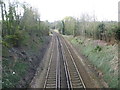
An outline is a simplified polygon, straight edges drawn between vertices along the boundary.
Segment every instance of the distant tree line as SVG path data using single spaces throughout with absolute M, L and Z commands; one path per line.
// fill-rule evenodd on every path
M 107 42 L 114 43 L 118 40 L 120 40 L 120 33 L 119 33 L 120 31 L 118 27 L 118 22 L 116 21 L 96 21 L 94 17 L 89 16 L 88 14 L 83 14 L 85 15 L 82 15 L 80 19 L 69 16 L 64 18 L 64 19 L 60 21 L 56 21 L 55 23 L 56 27 L 60 32 L 61 33 L 68 35 L 73 35 L 74 37 L 77 36 L 82 36 L 95 39 L 103 40 Z

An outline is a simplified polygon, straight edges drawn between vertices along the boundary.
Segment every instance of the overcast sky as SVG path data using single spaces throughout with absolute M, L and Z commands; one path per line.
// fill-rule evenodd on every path
M 41 20 L 46 20 L 51 21 L 63 19 L 66 16 L 71 16 L 78 17 L 78 18 L 82 15 L 80 14 L 88 13 L 90 15 L 94 15 L 94 13 L 97 18 L 97 20 L 101 20 L 118 21 L 118 1 L 120 1 L 120 0 L 20 0 L 18 1 L 23 1 L 27 2 L 33 6 L 37 8 L 38 8 L 39 11 L 41 16 Z

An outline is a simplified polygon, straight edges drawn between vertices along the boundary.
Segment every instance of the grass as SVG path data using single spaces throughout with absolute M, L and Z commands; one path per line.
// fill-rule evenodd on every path
M 108 84 L 110 88 L 117 88 L 118 86 L 118 72 L 116 71 L 117 65 L 116 61 L 118 60 L 118 56 L 117 58 L 118 55 L 117 50 L 118 52 L 117 46 L 107 45 L 96 45 L 92 42 L 94 41 L 90 39 L 89 40 L 82 37 L 77 37 L 73 38 L 72 36 L 63 36 L 67 39 L 76 47 L 79 48 L 80 52 L 82 52 L 82 54 L 86 56 L 90 62 L 92 62 L 93 65 L 103 72 L 103 77 L 104 79 Z
M 12 66 L 14 62 L 12 57 L 11 59 L 9 58 L 10 59 L 4 58 L 3 61 L 2 66 L 3 64 L 3 70 L 2 77 L 3 75 L 2 79 L 3 77 L 2 82 L 2 87 L 5 88 L 11 88 L 15 86 L 21 78 L 22 77 L 23 77 L 28 67 L 28 64 L 26 63 L 22 60 L 17 60 L 17 61 L 14 66 Z

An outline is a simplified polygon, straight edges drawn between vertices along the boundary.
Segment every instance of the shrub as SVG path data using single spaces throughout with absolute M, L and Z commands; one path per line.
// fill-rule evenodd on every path
M 118 28 L 115 33 L 115 35 L 116 39 L 120 41 L 120 28 Z
M 99 52 L 100 51 L 103 49 L 99 46 L 96 46 L 96 48 L 94 50 Z
M 102 49 L 103 48 L 97 45 L 93 51 L 96 52 L 100 52 Z
M 24 31 L 18 31 L 13 35 L 6 35 L 3 40 L 3 42 L 7 42 L 6 43 L 11 46 L 18 47 L 21 45 L 24 40 L 25 36 L 23 32 Z

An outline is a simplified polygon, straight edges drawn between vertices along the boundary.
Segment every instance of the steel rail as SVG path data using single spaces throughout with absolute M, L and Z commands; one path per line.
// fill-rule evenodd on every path
M 60 89 L 60 65 L 59 54 L 58 43 L 58 39 L 55 37 L 57 37 L 55 33 L 54 35 L 54 39 L 55 38 L 52 43 L 52 51 L 50 57 L 50 59 L 47 72 L 46 79 L 45 77 L 44 89 L 47 88 L 47 86 L 46 88 L 48 81 L 49 83 L 49 79 L 52 78 L 48 75 L 52 75 L 50 73 L 50 70 L 52 70 L 52 68 L 56 68 L 55 69 L 56 72 L 54 73 L 56 74 L 55 77 L 55 88 L 56 90 Z M 56 61 L 53 61 L 53 57 L 55 57 L 52 55 L 56 52 L 54 52 L 54 48 L 56 48 L 57 54 L 56 58 L 57 56 L 57 60 Z M 52 66 L 53 62 L 55 62 L 56 66 L 55 67 Z M 48 85 L 50 86 L 53 84 L 49 85 L 51 84 Z M 55 44 L 56 44 L 56 45 L 55 46 Z M 56 59 L 54 59 L 54 60 L 55 60 Z M 51 81 L 51 83 L 52 83 L 52 82 Z
M 78 74 L 82 84 L 85 89 L 86 87 L 80 74 L 76 65 L 73 57 L 71 52 L 63 38 L 62 39 L 67 49 L 67 51 L 68 51 L 73 63 Z M 72 88 L 73 88 L 73 87 L 72 86 Z
M 57 43 L 56 42 L 57 46 L 57 62 L 56 65 L 57 63 L 56 69 L 56 73 L 57 71 L 56 76 L 56 88 L 57 90 L 60 89 L 60 65 L 59 54 L 58 43 L 58 39 L 56 35 L 56 39 Z
M 47 82 L 49 73 L 50 72 L 50 68 L 53 55 L 54 45 L 55 40 L 53 40 L 52 45 L 52 49 L 50 57 L 50 59 L 47 72 L 44 85 L 43 87 L 45 90 Z
M 62 51 L 63 60 L 65 69 L 65 73 L 67 82 L 67 86 L 69 87 L 66 87 L 70 90 L 71 88 L 72 83 L 71 85 L 72 82 L 70 80 L 70 76 L 69 71 L 67 67 L 68 67 L 68 65 L 66 61 L 66 57 L 64 56 L 65 52 L 63 48 L 63 44 L 62 43 L 60 39 L 59 40 L 61 43 L 60 43 Z
M 71 86 L 70 88 L 71 84 L 70 86 L 71 83 L 69 79 L 70 79 L 70 75 L 68 69 L 67 68 L 66 57 L 63 55 L 65 54 L 62 43 L 61 42 L 60 38 L 58 38 L 58 39 L 60 43 L 59 43 L 61 48 L 61 52 L 63 59 L 62 58 L 63 61 L 65 73 L 67 85 L 68 90 L 71 90 Z

